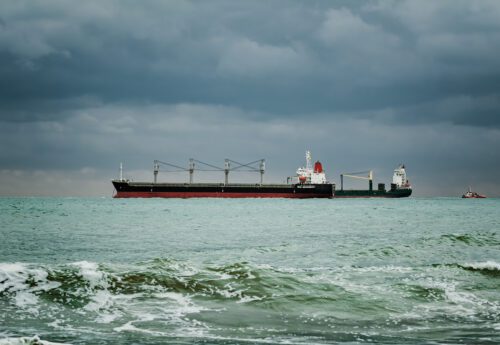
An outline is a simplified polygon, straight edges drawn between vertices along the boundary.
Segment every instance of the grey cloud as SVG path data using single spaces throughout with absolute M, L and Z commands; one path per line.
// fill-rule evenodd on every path
M 437 172 L 419 170 L 418 164 L 437 166 L 446 171 L 472 171 L 455 152 L 456 146 L 477 168 L 499 159 L 489 148 L 499 148 L 500 107 L 500 3 L 496 1 L 322 1 L 283 1 L 251 2 L 219 1 L 149 2 L 87 1 L 78 3 L 50 1 L 4 2 L 0 5 L 0 145 L 0 169 L 28 171 L 32 169 L 81 171 L 82 167 L 106 169 L 127 157 L 131 169 L 138 171 L 153 159 L 167 156 L 178 162 L 198 153 L 212 161 L 226 156 L 273 159 L 280 176 L 293 170 L 308 147 L 323 157 L 335 157 L 335 162 L 346 169 L 357 169 L 356 162 L 378 167 L 384 174 L 391 173 L 386 167 L 408 160 L 416 164 L 415 171 L 430 182 Z M 481 176 L 491 184 L 492 177 L 485 172 Z M 290 162 L 290 156 L 299 156 L 299 160 Z
M 35 3 L 30 6 L 4 4 L 4 22 L 0 42 L 4 94 L 2 106 L 15 98 L 31 102 L 80 97 L 86 95 L 113 102 L 126 100 L 173 104 L 183 102 L 212 103 L 291 115 L 305 112 L 320 113 L 359 109 L 379 109 L 477 93 L 477 85 L 482 84 L 482 94 L 498 94 L 500 63 L 494 58 L 499 52 L 500 25 L 492 19 L 499 6 L 494 2 L 479 2 L 476 6 L 466 2 L 439 2 L 391 1 L 369 2 L 362 6 L 348 2 L 303 2 L 238 3 L 222 1 L 209 4 L 151 2 L 136 4 L 86 2 L 75 10 L 73 5 L 56 2 Z M 17 108 L 22 108 L 22 102 L 16 102 Z
M 315 159 L 319 159 L 324 163 L 330 179 L 337 182 L 340 172 L 374 169 L 377 182 L 389 182 L 392 168 L 400 162 L 407 163 L 409 172 L 416 189 L 416 195 L 444 195 L 471 183 L 470 178 L 480 172 L 481 178 L 474 183 L 477 187 L 494 184 L 500 159 L 498 151 L 493 149 L 500 146 L 500 131 L 443 124 L 395 125 L 363 119 L 308 121 L 306 117 L 294 119 L 255 119 L 244 111 L 221 106 L 183 104 L 174 106 L 155 105 L 134 107 L 126 106 L 103 106 L 77 112 L 63 122 L 12 123 L 2 128 L 2 141 L 11 149 L 0 151 L 4 172 L 10 181 L 15 178 L 14 171 L 19 171 L 19 178 L 26 178 L 34 173 L 29 171 L 36 165 L 42 190 L 50 176 L 65 176 L 65 185 L 78 184 L 78 179 L 100 181 L 96 186 L 103 186 L 102 182 L 116 176 L 116 168 L 121 161 L 125 163 L 127 176 L 136 180 L 152 178 L 150 168 L 153 159 L 159 159 L 181 165 L 187 165 L 187 159 L 192 157 L 220 165 L 227 156 L 244 162 L 266 157 L 268 165 L 267 181 L 282 182 L 284 177 L 292 174 L 302 162 L 305 149 L 311 149 Z M 162 174 L 162 179 L 186 179 L 181 175 L 167 174 Z M 234 180 L 254 181 L 256 176 L 238 176 Z M 202 179 L 220 180 L 221 176 L 202 175 Z M 89 178 L 77 172 L 83 169 L 93 172 Z M 31 136 L 26 142 L 18 139 L 28 132 Z M 7 193 L 10 187 L 5 185 L 0 191 Z M 443 180 L 440 176 L 454 177 Z

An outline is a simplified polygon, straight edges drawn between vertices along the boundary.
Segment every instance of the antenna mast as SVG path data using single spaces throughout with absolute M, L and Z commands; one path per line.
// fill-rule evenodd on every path
M 230 169 L 230 163 L 229 159 L 225 159 L 225 164 L 224 168 L 225 176 L 225 185 L 229 184 L 228 183 L 228 177 Z
M 159 163 L 156 159 L 154 162 L 153 170 L 154 174 L 154 182 L 156 185 L 157 181 L 157 178 L 160 167 Z
M 263 178 L 265 170 L 265 161 L 263 158 L 260 162 L 260 167 L 259 165 L 260 171 L 260 183 L 262 186 L 263 182 Z
M 310 151 L 306 151 L 306 167 L 307 171 L 312 171 L 312 160 Z

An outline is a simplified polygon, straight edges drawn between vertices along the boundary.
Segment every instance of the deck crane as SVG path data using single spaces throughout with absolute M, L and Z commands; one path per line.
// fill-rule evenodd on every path
M 369 190 L 372 191 L 373 189 L 373 172 L 374 171 L 371 170 L 367 171 L 349 173 L 344 173 L 340 175 L 341 179 L 341 190 L 343 190 L 343 180 L 344 176 L 347 177 L 355 179 L 359 179 L 368 180 L 369 182 Z
M 174 169 L 176 170 L 163 170 L 170 172 L 181 172 L 185 171 L 189 172 L 189 184 L 193 184 L 193 175 L 195 170 L 200 171 L 224 171 L 225 176 L 224 183 L 225 185 L 229 184 L 228 177 L 230 171 L 245 172 L 260 172 L 260 184 L 263 185 L 263 177 L 265 170 L 265 159 L 261 159 L 247 163 L 242 163 L 226 158 L 224 162 L 224 167 L 219 167 L 190 157 L 188 168 L 158 160 L 154 160 L 153 164 L 154 182 L 155 185 L 157 182 L 157 177 L 160 170 L 160 164 Z M 197 166 L 203 166 L 203 168 L 195 168 L 195 162 Z M 232 162 L 234 166 L 230 166 Z M 258 166 L 255 165 L 259 162 Z

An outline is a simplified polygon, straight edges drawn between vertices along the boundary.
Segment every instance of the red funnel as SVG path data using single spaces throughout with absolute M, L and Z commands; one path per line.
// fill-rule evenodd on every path
M 314 166 L 314 173 L 322 173 L 323 171 L 322 164 L 318 161 L 317 161 Z

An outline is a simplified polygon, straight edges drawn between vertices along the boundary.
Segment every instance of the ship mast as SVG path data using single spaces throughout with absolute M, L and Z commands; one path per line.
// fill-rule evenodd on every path
M 312 172 L 312 160 L 310 151 L 306 151 L 306 169 L 308 172 Z
M 160 167 L 160 166 L 157 160 L 155 160 L 153 165 L 154 181 L 155 185 L 157 182 L 157 178 Z

